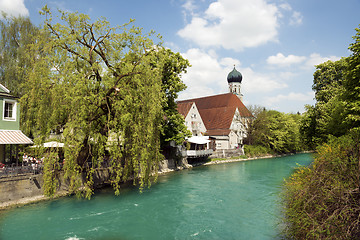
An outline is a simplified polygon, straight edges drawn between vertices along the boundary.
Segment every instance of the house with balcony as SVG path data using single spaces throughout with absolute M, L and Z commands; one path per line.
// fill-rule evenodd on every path
M 31 139 L 26 136 L 20 129 L 20 106 L 18 102 L 18 98 L 11 95 L 9 90 L 4 86 L 0 84 L 0 140 L 0 163 L 11 162 L 17 161 L 17 150 L 19 145 L 24 145 L 33 143 Z
M 193 134 L 193 136 L 203 136 L 213 140 L 215 146 L 211 147 L 215 151 L 236 150 L 243 151 L 243 140 L 247 135 L 247 130 L 251 121 L 254 117 L 242 102 L 243 98 L 241 91 L 242 74 L 234 68 L 228 75 L 227 79 L 229 87 L 229 93 L 215 95 L 178 101 L 178 111 L 184 116 L 186 125 Z
M 213 151 L 210 138 L 203 135 L 206 131 L 205 125 L 197 108 L 195 102 L 187 102 L 183 103 L 178 103 L 177 105 L 179 113 L 183 115 L 185 120 L 185 124 L 188 130 L 192 133 L 192 137 L 186 139 L 187 146 L 185 150 L 182 151 L 182 155 L 188 158 L 196 158 L 207 157 L 211 155 Z

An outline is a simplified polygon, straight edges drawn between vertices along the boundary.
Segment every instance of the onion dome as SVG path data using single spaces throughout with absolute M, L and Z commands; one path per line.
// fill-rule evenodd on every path
M 228 83 L 234 82 L 238 82 L 241 83 L 242 81 L 242 76 L 240 72 L 235 69 L 235 66 L 234 69 L 228 74 L 227 79 Z

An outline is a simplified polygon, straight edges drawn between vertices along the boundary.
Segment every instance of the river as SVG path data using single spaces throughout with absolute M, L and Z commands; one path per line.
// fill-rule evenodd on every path
M 87 239 L 107 240 L 124 239 L 128 240 L 139 239 L 255 239 L 263 240 L 268 239 L 280 239 L 280 195 L 282 182 L 293 172 L 297 165 L 309 165 L 312 160 L 311 154 L 299 154 L 291 156 L 197 167 L 192 169 L 172 173 L 159 177 L 158 182 L 141 194 L 137 188 L 133 187 L 122 190 L 120 196 L 114 196 L 110 190 L 103 190 L 95 195 L 90 201 L 69 197 L 34 204 L 5 211 L 0 214 L 0 240 L 37 239 L 57 239 L 62 240 Z

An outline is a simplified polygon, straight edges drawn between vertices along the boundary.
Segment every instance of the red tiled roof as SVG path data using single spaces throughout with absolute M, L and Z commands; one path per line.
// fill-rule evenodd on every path
M 177 109 L 180 114 L 184 116 L 184 118 L 186 117 L 194 102 L 189 102 L 185 101 L 187 102 L 178 102 L 177 105 Z
M 206 129 L 210 130 L 211 129 L 229 129 L 233 119 L 233 117 L 235 113 L 236 107 L 219 107 L 221 108 L 203 109 L 199 110 L 201 116 L 205 125 Z
M 232 93 L 225 93 L 227 94 L 222 94 L 205 97 L 199 98 L 180 101 L 178 102 L 178 106 L 184 105 L 195 102 L 207 130 L 220 129 L 229 129 L 231 125 L 232 120 L 235 113 L 236 108 L 238 108 L 241 117 L 253 117 L 251 113 L 245 106 L 237 96 Z
M 205 134 L 205 136 L 228 136 L 231 131 L 230 129 L 214 129 L 212 130 L 208 130 Z
M 177 102 L 183 104 L 181 103 L 195 102 L 197 107 L 199 110 L 206 109 L 216 108 L 227 107 L 238 107 L 241 116 L 244 117 L 253 117 L 251 113 L 236 95 L 232 93 L 225 93 L 227 94 L 222 94 L 205 97 L 186 100 L 179 101 Z

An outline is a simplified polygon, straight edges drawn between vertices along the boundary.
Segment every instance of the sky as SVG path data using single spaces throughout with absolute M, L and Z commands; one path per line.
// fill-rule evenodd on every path
M 179 94 L 179 100 L 208 96 L 228 92 L 227 74 L 235 67 L 243 75 L 242 86 L 243 101 L 246 106 L 259 106 L 287 113 L 302 113 L 306 104 L 314 105 L 314 92 L 312 91 L 313 75 L 316 65 L 329 60 L 335 61 L 352 54 L 348 49 L 360 23 L 360 0 L 227 0 L 80 0 L 0 0 L 0 10 L 12 16 L 28 16 L 35 25 L 41 25 L 44 19 L 38 12 L 46 5 L 55 13 L 57 9 L 88 14 L 93 22 L 104 16 L 113 27 L 126 23 L 131 19 L 135 19 L 135 25 L 143 28 L 146 33 L 152 30 L 163 36 L 164 46 L 188 59 L 191 65 L 181 77 L 188 88 Z

